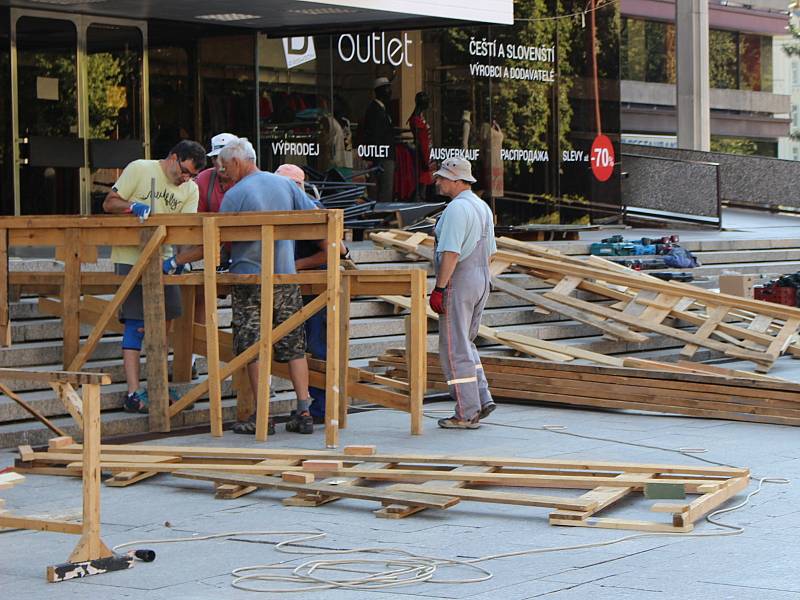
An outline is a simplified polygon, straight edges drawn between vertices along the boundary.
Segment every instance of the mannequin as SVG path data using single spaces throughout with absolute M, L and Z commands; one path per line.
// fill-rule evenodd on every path
M 413 135 L 416 152 L 415 172 L 417 193 L 416 198 L 423 201 L 427 196 L 427 187 L 433 183 L 430 165 L 431 138 L 430 127 L 425 118 L 425 111 L 429 106 L 429 98 L 426 92 L 418 92 L 415 97 L 415 109 L 407 121 Z
M 374 83 L 374 98 L 368 106 L 364 120 L 364 143 L 373 151 L 373 155 L 369 157 L 373 167 L 382 166 L 382 172 L 373 174 L 375 199 L 381 202 L 390 202 L 394 194 L 395 151 L 394 138 L 394 127 L 389 111 L 389 105 L 391 101 L 391 83 L 387 77 L 378 77 Z

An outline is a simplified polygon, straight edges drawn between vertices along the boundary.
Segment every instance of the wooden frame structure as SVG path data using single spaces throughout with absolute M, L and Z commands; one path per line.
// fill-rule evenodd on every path
M 493 256 L 491 266 L 494 287 L 534 305 L 539 312 L 555 312 L 597 328 L 607 337 L 636 343 L 647 340 L 646 333 L 663 335 L 685 343 L 680 356 L 689 359 L 702 347 L 732 358 L 752 362 L 757 372 L 766 373 L 783 352 L 800 356 L 798 333 L 800 326 L 800 309 L 781 305 L 712 292 L 693 285 L 659 279 L 597 257 L 584 260 L 565 255 L 555 250 L 506 238 L 498 238 L 498 252 Z M 389 231 L 371 235 L 375 243 L 430 260 L 434 240 L 423 233 Z M 530 275 L 554 287 L 535 293 L 498 277 L 506 271 Z M 620 359 L 598 355 L 590 357 L 583 351 L 584 356 L 575 356 L 614 366 L 621 366 Z M 681 323 L 696 327 L 693 332 L 680 327 Z M 502 341 L 520 342 L 512 334 Z M 569 350 L 562 346 L 558 351 L 569 354 Z M 546 356 L 540 356 L 549 360 L 559 360 Z M 535 344 L 527 338 L 527 345 Z
M 115 555 L 100 539 L 100 489 L 101 477 L 100 458 L 101 436 L 100 404 L 101 396 L 100 386 L 111 383 L 110 377 L 104 374 L 72 372 L 35 372 L 5 369 L 0 369 L 0 380 L 37 380 L 72 386 L 80 385 L 82 390 L 83 443 L 81 449 L 81 467 L 78 473 L 82 476 L 83 494 L 82 522 L 77 523 L 69 521 L 45 519 L 0 513 L 0 528 L 16 528 L 81 535 L 80 540 L 70 556 L 68 563 L 47 567 L 47 581 L 54 582 L 115 570 L 130 568 L 133 561 L 132 557 Z M 29 447 L 22 447 L 22 460 L 32 459 L 34 453 Z
M 464 501 L 507 504 L 554 509 L 549 515 L 549 524 L 558 525 L 682 533 L 692 531 L 697 521 L 749 486 L 749 470 L 745 468 L 591 461 L 579 459 L 538 459 L 534 458 L 377 453 L 373 446 L 345 447 L 341 452 L 280 449 L 131 445 L 103 445 L 100 468 L 113 473 L 147 469 L 180 477 L 213 482 L 219 498 L 236 497 L 220 493 L 221 489 L 273 489 L 295 493 L 282 501 L 287 506 L 317 507 L 345 497 L 379 503 L 375 516 L 399 520 L 427 509 L 445 509 Z M 651 512 L 669 515 L 669 521 L 619 518 L 608 514 L 616 503 L 642 492 L 647 498 L 665 500 L 651 505 Z M 51 452 L 32 454 L 31 468 L 59 468 L 65 476 L 81 468 L 79 444 Z M 588 490 L 579 496 L 531 494 L 526 488 Z M 492 487 L 515 488 L 514 492 L 486 489 Z
M 318 210 L 211 216 L 195 215 L 156 215 L 143 226 L 130 216 L 0 218 L 0 288 L 59 297 L 59 301 L 41 297 L 40 310 L 60 316 L 64 327 L 64 364 L 70 371 L 82 368 L 106 331 L 122 331 L 114 315 L 141 277 L 144 295 L 145 345 L 151 431 L 169 432 L 170 420 L 205 394 L 209 396 L 211 431 L 214 436 L 222 436 L 222 382 L 232 375 L 239 397 L 239 416 L 244 419 L 256 406 L 257 440 L 266 440 L 269 411 L 269 374 L 288 377 L 287 366 L 272 361 L 272 345 L 318 311 L 327 310 L 327 362 L 310 361 L 312 385 L 326 389 L 326 446 L 338 445 L 338 428 L 346 426 L 347 397 L 355 397 L 412 413 L 412 433 L 421 434 L 426 352 L 425 275 L 422 270 L 340 271 L 339 243 L 342 236 L 342 211 Z M 411 314 L 407 321 L 407 345 L 410 367 L 418 376 L 412 385 L 374 376 L 366 371 L 348 368 L 349 298 L 360 295 L 378 295 L 386 293 L 408 295 Z M 261 285 L 262 332 L 271 332 L 239 356 L 233 356 L 231 333 L 218 330 L 217 294 L 234 284 L 299 283 L 305 294 L 317 297 L 273 330 L 271 321 L 273 285 Z M 175 321 L 170 337 L 173 350 L 173 382 L 190 382 L 192 353 L 207 355 L 208 378 L 189 390 L 175 404 L 169 404 L 167 378 L 167 349 L 162 284 L 182 286 L 183 293 L 183 315 Z M 288 275 L 274 273 L 274 241 L 284 239 L 328 241 L 327 269 Z M 251 276 L 216 272 L 221 243 L 253 240 L 261 241 L 263 272 Z M 8 246 L 55 246 L 64 263 L 64 272 L 8 272 Z M 81 263 L 96 261 L 98 245 L 140 245 L 142 255 L 127 276 L 81 270 Z M 204 247 L 204 272 L 172 276 L 162 275 L 160 247 L 168 244 Z M 54 383 L 55 390 L 79 425 L 81 421 L 80 399 L 66 386 Z M 0 341 L 10 342 L 7 296 L 0 291 Z M 260 388 L 254 399 L 247 383 L 246 364 L 258 360 Z M 205 300 L 205 325 L 195 323 L 195 297 L 200 286 Z M 80 346 L 80 322 L 94 326 L 84 345 Z M 109 302 L 91 294 L 114 294 Z

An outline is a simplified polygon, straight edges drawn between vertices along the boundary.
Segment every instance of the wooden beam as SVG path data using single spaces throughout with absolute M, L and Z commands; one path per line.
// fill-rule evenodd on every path
M 7 347 L 11 345 L 11 329 L 9 307 L 9 283 L 8 252 L 8 230 L 5 228 L 0 228 L 0 346 Z
M 260 337 L 258 341 L 258 390 L 253 390 L 256 400 L 256 441 L 267 441 L 268 424 L 270 413 L 270 383 L 273 347 L 271 336 L 273 328 L 274 298 L 273 277 L 275 266 L 275 251 L 274 232 L 272 226 L 261 226 L 261 266 L 260 289 Z
M 208 367 L 208 376 L 204 383 L 209 395 L 209 410 L 212 436 L 217 437 L 223 436 L 221 383 L 222 379 L 219 352 L 219 333 L 217 303 L 216 263 L 212 261 L 204 261 L 204 289 L 206 352 Z M 219 252 L 220 242 L 220 234 L 217 224 L 217 218 L 211 218 L 203 220 L 203 242 L 204 256 L 214 256 Z M 173 416 L 194 402 L 200 395 L 188 402 L 183 403 L 187 393 L 179 402 L 172 406 L 170 414 Z
M 80 254 L 80 231 L 76 229 L 67 229 L 65 233 L 64 260 L 64 275 L 62 291 L 62 318 L 63 340 L 63 361 L 64 369 L 67 370 L 78 353 L 80 346 L 80 317 L 79 313 L 80 305 L 80 271 L 81 267 Z
M 0 392 L 4 394 L 20 406 L 54 433 L 58 436 L 66 436 L 66 433 L 51 422 L 51 421 L 32 406 L 25 401 L 4 384 L 0 383 Z
M 142 276 L 143 315 L 145 332 L 143 349 L 146 356 L 147 388 L 149 403 L 148 414 L 149 428 L 151 432 L 169 432 L 170 428 L 168 375 L 167 362 L 168 351 L 166 329 L 166 315 L 161 252 L 155 252 L 147 256 L 140 256 L 139 263 L 144 262 Z M 146 248 L 151 240 L 157 237 L 157 232 L 149 228 L 144 228 L 141 233 L 141 248 Z
M 340 264 L 340 246 L 343 235 L 343 213 L 340 209 L 327 214 L 327 233 L 325 238 L 328 242 L 326 269 L 327 325 L 326 358 L 327 365 L 325 390 L 326 394 L 325 405 L 326 410 L 325 433 L 326 448 L 336 448 L 339 441 L 339 428 L 338 424 L 340 393 L 339 385 L 340 377 L 340 369 L 347 370 L 347 365 L 340 366 L 339 346 L 341 341 L 340 288 L 341 283 Z
M 138 281 L 147 263 L 155 253 L 156 257 L 161 244 L 166 236 L 166 228 L 162 226 L 156 228 L 140 255 L 139 260 L 132 268 L 105 309 L 98 322 L 85 343 L 70 365 L 69 371 L 78 371 L 90 357 L 98 343 L 105 333 L 106 324 L 115 316 L 117 311 Z

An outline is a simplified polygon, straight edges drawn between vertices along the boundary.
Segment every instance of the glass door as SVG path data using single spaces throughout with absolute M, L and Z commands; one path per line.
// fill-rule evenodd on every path
M 84 164 L 84 151 L 79 129 L 79 107 L 77 55 L 78 34 L 76 24 L 67 20 L 22 15 L 14 24 L 12 30 L 12 77 L 16 90 L 13 110 L 16 123 L 14 129 L 16 136 L 15 150 L 17 169 L 15 180 L 15 214 L 75 214 L 80 211 L 81 187 L 80 171 Z
M 12 122 L 14 134 L 14 194 L 15 214 L 87 214 L 101 212 L 102 200 L 122 168 L 132 160 L 149 156 L 147 97 L 146 23 L 78 15 L 11 9 Z

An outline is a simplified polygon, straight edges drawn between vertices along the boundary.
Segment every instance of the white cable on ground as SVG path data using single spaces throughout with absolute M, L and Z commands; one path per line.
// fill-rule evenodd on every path
M 540 548 L 490 555 L 467 560 L 419 555 L 399 548 L 385 547 L 371 547 L 344 549 L 288 548 L 327 537 L 326 533 L 319 531 L 241 531 L 167 539 L 136 540 L 115 546 L 113 551 L 132 546 L 199 541 L 246 536 L 285 535 L 299 536 L 275 544 L 275 550 L 283 553 L 301 555 L 340 555 L 347 554 L 390 555 L 386 558 L 312 559 L 293 567 L 284 563 L 246 566 L 235 569 L 230 573 L 234 578 L 230 585 L 239 590 L 270 593 L 307 592 L 335 589 L 364 590 L 381 590 L 422 583 L 455 584 L 467 584 L 485 581 L 493 576 L 491 572 L 478 564 L 494 560 L 529 555 L 602 547 L 639 539 L 664 536 L 686 538 L 722 537 L 743 534 L 744 527 L 719 522 L 715 517 L 741 509 L 756 495 L 760 493 L 765 483 L 786 484 L 789 480 L 776 478 L 761 478 L 756 489 L 737 505 L 715 511 L 706 517 L 707 521 L 723 529 L 708 532 L 692 533 L 657 532 L 634 534 L 603 541 L 576 545 Z M 436 573 L 446 568 L 460 568 L 476 571 L 477 575 L 470 578 L 465 577 L 433 579 Z M 255 582 L 283 583 L 282 587 L 259 586 Z M 323 577 L 321 572 L 338 573 L 342 575 Z M 274 572 L 291 569 L 288 575 Z
M 356 554 L 377 555 L 390 555 L 384 558 L 309 559 L 296 566 L 278 563 L 240 567 L 232 571 L 232 587 L 245 591 L 271 593 L 308 592 L 336 589 L 362 590 L 382 590 L 423 583 L 458 584 L 478 583 L 492 578 L 492 572 L 478 564 L 494 560 L 530 555 L 603 547 L 634 540 L 655 537 L 701 538 L 740 535 L 745 531 L 743 527 L 720 522 L 716 517 L 739 510 L 747 505 L 753 497 L 761 492 L 765 483 L 789 484 L 789 479 L 751 476 L 759 485 L 737 505 L 716 510 L 707 516 L 706 521 L 722 529 L 707 532 L 693 533 L 661 532 L 639 533 L 603 541 L 583 544 L 542 548 L 495 554 L 467 560 L 420 555 L 399 548 L 385 547 L 370 547 L 346 549 L 322 549 L 303 547 L 299 545 L 327 537 L 327 533 L 319 531 L 240 531 L 167 539 L 136 540 L 115 546 L 113 551 L 132 546 L 225 539 L 247 536 L 285 535 L 298 536 L 275 544 L 274 549 L 281 553 L 309 556 Z M 542 431 L 582 438 L 676 453 L 717 466 L 734 466 L 695 456 L 708 451 L 704 448 L 669 448 L 569 432 L 564 425 L 547 425 L 535 427 L 488 422 L 483 422 L 488 425 L 521 429 Z M 434 579 L 435 574 L 447 568 L 474 570 L 477 574 L 472 577 L 442 578 Z M 430 413 L 448 413 L 452 411 L 435 409 L 424 413 L 427 418 L 437 418 Z M 255 582 L 281 583 L 283 587 L 270 587 Z M 361 410 L 394 410 L 381 407 L 360 407 Z M 321 573 L 332 573 L 327 578 Z

